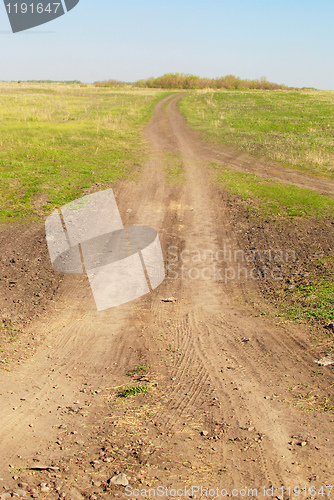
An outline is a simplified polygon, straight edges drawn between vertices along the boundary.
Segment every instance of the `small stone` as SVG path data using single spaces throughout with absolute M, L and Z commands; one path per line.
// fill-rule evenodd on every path
M 47 483 L 43 483 L 45 482 L 41 483 L 40 484 L 41 492 L 44 493 L 46 493 L 50 491 L 50 489 L 47 485 Z
M 26 498 L 27 494 L 25 490 L 21 489 L 15 489 L 14 491 L 13 489 L 13 494 L 14 498 L 16 496 L 22 498 Z
M 204 430 L 201 432 L 202 437 L 203 436 L 206 436 L 210 433 L 208 431 Z
M 162 299 L 162 302 L 176 302 L 178 299 L 172 296 L 167 298 Z
M 314 362 L 321 366 L 326 366 L 334 364 L 334 357 L 333 353 L 329 354 L 326 354 L 322 359 L 318 360 L 314 360 Z
M 248 427 L 248 429 L 247 429 L 249 432 L 254 431 L 255 428 L 252 426 L 253 427 Z
M 129 482 L 126 475 L 124 473 L 120 473 L 122 474 L 117 475 L 110 479 L 108 480 L 109 484 L 114 484 L 119 485 L 126 486 L 130 483 Z

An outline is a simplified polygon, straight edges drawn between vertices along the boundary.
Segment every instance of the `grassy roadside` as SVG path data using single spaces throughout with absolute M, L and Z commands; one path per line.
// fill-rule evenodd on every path
M 144 153 L 144 144 L 141 134 L 142 126 L 148 122 L 155 104 L 169 93 L 158 90 L 123 89 L 119 90 L 76 85 L 48 84 L 30 84 L 0 83 L 0 178 L 2 186 L 0 194 L 0 222 L 29 220 L 44 215 L 55 207 L 60 206 L 74 199 L 95 186 L 103 188 L 118 180 L 132 175 L 134 170 L 142 164 Z
M 281 316 L 294 321 L 305 321 L 315 326 L 324 326 L 334 321 L 334 249 L 332 244 L 334 240 L 334 201 L 331 197 L 314 192 L 310 190 L 269 180 L 253 174 L 236 171 L 228 167 L 212 164 L 215 179 L 227 194 L 232 210 L 236 206 L 234 227 L 240 228 L 242 244 L 247 250 L 260 248 L 263 254 L 270 249 L 293 249 L 297 258 L 292 262 L 283 262 L 280 266 L 282 277 L 279 281 L 264 280 L 260 287 L 263 293 L 277 308 Z M 326 347 L 326 352 L 330 352 L 334 348 L 333 335 L 328 331 L 322 341 Z M 264 264 L 271 268 L 277 265 L 272 262 L 260 259 L 257 265 L 262 269 Z
M 278 162 L 283 166 L 334 179 L 334 92 L 328 91 L 240 91 L 224 91 L 202 90 L 186 95 L 179 103 L 179 108 L 190 126 L 201 133 L 203 138 L 228 145 L 255 155 Z
M 317 193 L 306 188 L 302 188 L 289 184 L 282 183 L 265 179 L 258 175 L 234 170 L 228 167 L 223 167 L 217 164 L 211 164 L 217 173 L 217 179 L 220 184 L 224 185 L 231 195 L 237 195 L 245 204 L 247 210 L 252 211 L 254 215 L 269 217 L 281 217 L 285 218 L 311 216 L 319 218 L 329 216 L 334 217 L 334 199 L 329 196 Z

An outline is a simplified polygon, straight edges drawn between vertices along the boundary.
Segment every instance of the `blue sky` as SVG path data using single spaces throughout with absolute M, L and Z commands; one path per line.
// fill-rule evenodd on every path
M 76 79 L 87 82 L 111 78 L 130 81 L 171 72 L 180 72 L 212 77 L 234 74 L 243 78 L 258 78 L 265 75 L 270 81 L 295 86 L 305 86 L 323 89 L 334 89 L 334 29 L 334 0 L 120 0 L 80 0 L 79 4 L 67 14 L 49 23 L 25 32 L 12 34 L 4 5 L 0 3 L 0 80 L 52 79 L 57 80 Z

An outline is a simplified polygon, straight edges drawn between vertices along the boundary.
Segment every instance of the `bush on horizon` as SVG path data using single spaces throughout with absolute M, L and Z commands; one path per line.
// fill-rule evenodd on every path
M 283 84 L 278 84 L 270 82 L 264 77 L 252 80 L 242 79 L 233 75 L 228 75 L 221 77 L 211 79 L 209 78 L 202 78 L 198 76 L 180 73 L 169 73 L 162 76 L 155 78 L 152 77 L 147 79 L 140 80 L 131 84 L 114 80 L 95 82 L 95 86 L 99 87 L 131 85 L 136 87 L 149 88 L 176 89 L 202 89 L 206 88 L 221 89 L 233 89 L 237 90 L 248 89 L 271 90 L 284 89 L 286 90 L 291 89 Z

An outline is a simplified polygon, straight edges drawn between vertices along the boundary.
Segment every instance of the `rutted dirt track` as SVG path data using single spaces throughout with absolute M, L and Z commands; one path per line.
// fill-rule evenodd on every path
M 275 486 L 274 496 L 280 496 L 280 487 L 333 485 L 333 416 L 329 413 L 306 413 L 292 406 L 289 387 L 310 383 L 315 365 L 306 333 L 296 327 L 280 325 L 273 319 L 256 318 L 250 309 L 239 305 L 245 296 L 258 294 L 255 281 L 233 280 L 226 284 L 223 273 L 216 272 L 220 262 L 204 259 L 203 254 L 214 255 L 225 246 L 238 249 L 228 211 L 210 178 L 205 161 L 211 161 L 216 151 L 200 144 L 186 126 L 176 107 L 178 97 L 172 96 L 159 103 L 145 134 L 151 149 L 151 159 L 145 167 L 140 184 L 127 181 L 114 190 L 124 224 L 153 226 L 159 233 L 167 264 L 167 247 L 179 255 L 181 251 L 196 252 L 202 257 L 195 263 L 184 262 L 183 276 L 179 261 L 168 264 L 167 280 L 151 294 L 126 305 L 97 313 L 86 278 L 82 276 L 65 276 L 48 312 L 30 327 L 31 336 L 40 339 L 34 355 L 10 371 L 0 373 L 1 396 L 0 417 L 0 476 L 10 491 L 21 482 L 26 490 L 33 490 L 36 498 L 125 498 L 124 487 L 109 485 L 108 479 L 121 472 L 125 472 L 132 487 L 197 485 L 225 488 L 231 496 L 232 489 L 257 488 L 263 497 L 263 487 Z M 126 373 L 139 364 L 151 365 L 141 380 L 152 385 L 152 392 L 119 402 L 117 388 L 131 383 Z M 185 177 L 183 185 L 173 186 L 165 182 L 165 151 L 181 155 Z M 333 369 L 329 368 L 323 381 L 324 386 L 334 384 Z M 52 465 L 58 469 L 38 472 L 29 469 L 37 465 Z M 308 179 L 299 175 L 297 184 L 308 186 Z M 160 299 L 172 296 L 178 298 L 176 302 L 165 303 Z M 45 493 L 37 485 L 47 482 Z

